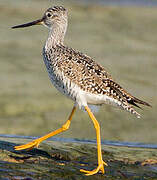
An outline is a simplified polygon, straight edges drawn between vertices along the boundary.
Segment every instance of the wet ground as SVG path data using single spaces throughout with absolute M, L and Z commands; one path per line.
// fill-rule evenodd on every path
M 157 179 L 157 149 L 141 148 L 121 147 L 105 145 L 102 146 L 103 157 L 104 161 L 108 163 L 108 165 L 105 169 L 105 174 L 96 174 L 96 175 L 87 177 L 78 170 L 81 168 L 91 170 L 97 166 L 97 161 L 96 144 L 85 143 L 74 141 L 76 142 L 50 141 L 46 141 L 40 145 L 39 149 L 34 149 L 30 151 L 15 151 L 13 147 L 18 144 L 22 144 L 31 141 L 31 136 L 30 138 L 0 137 L 0 179 L 5 180 L 28 180 L 41 179 L 68 180 L 93 179 L 97 180 L 106 179 L 110 180 L 113 179 L 128 179 L 130 180 Z

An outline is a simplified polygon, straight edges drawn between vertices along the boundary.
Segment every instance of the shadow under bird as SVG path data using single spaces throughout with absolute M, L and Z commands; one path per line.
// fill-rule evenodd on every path
M 79 170 L 87 175 L 91 175 L 95 174 L 99 172 L 104 173 L 104 166 L 107 166 L 107 163 L 103 161 L 102 156 L 101 148 L 100 127 L 98 122 L 93 114 L 91 109 L 95 106 L 99 106 L 103 104 L 110 104 L 117 107 L 127 111 L 136 116 L 140 119 L 140 114 L 136 112 L 133 106 L 140 107 L 136 104 L 140 104 L 150 106 L 148 103 L 138 99 L 130 94 L 114 81 L 108 72 L 99 64 L 90 57 L 80 52 L 68 47 L 64 45 L 64 38 L 67 28 L 68 20 L 67 11 L 64 7 L 60 6 L 55 6 L 46 10 L 46 11 L 41 19 L 28 23 L 11 27 L 14 28 L 22 28 L 34 25 L 39 25 L 41 24 L 47 27 L 49 32 L 48 34 L 48 38 L 43 48 L 43 58 L 51 81 L 54 86 L 62 93 L 74 101 L 74 105 L 71 113 L 68 119 L 62 127 L 25 145 L 15 146 L 15 150 L 31 149 L 35 147 L 38 147 L 40 143 L 48 138 L 64 131 L 68 129 L 70 125 L 73 116 L 75 112 L 77 107 L 83 109 L 87 112 L 93 123 L 96 130 L 97 146 L 98 161 L 98 165 L 96 169 L 89 171 L 82 169 Z

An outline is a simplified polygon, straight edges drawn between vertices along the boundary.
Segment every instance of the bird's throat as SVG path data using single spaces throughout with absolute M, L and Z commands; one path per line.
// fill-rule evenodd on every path
M 63 45 L 64 41 L 64 39 L 66 31 L 66 27 L 62 26 L 56 26 L 52 27 L 50 30 L 49 28 L 49 33 L 48 38 L 46 42 L 45 48 L 47 49 L 48 48 L 55 47 L 57 45 Z

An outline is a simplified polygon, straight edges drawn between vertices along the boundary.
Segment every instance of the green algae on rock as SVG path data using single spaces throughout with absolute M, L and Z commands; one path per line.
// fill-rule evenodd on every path
M 31 180 L 38 179 L 70 180 L 77 179 L 77 180 L 84 179 L 93 179 L 93 176 L 87 177 L 79 171 L 82 167 L 88 170 L 92 169 L 97 166 L 96 148 L 96 144 L 68 143 L 53 141 L 46 141 L 42 143 L 39 149 L 34 149 L 30 151 L 15 151 L 13 147 L 18 144 L 22 144 L 30 141 L 30 139 L 14 138 L 4 138 L 0 137 L 0 179 Z M 103 159 L 107 162 L 109 166 L 105 168 L 105 175 L 99 174 L 94 175 L 94 179 L 99 180 L 104 179 L 108 180 L 111 179 L 115 180 L 120 179 L 157 179 L 157 153 L 156 149 L 131 148 L 125 147 L 118 147 L 112 146 L 102 145 Z

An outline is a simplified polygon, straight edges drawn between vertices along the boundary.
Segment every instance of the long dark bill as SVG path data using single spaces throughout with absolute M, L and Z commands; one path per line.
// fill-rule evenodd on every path
M 35 25 L 39 25 L 43 23 L 43 19 L 44 18 L 40 19 L 27 23 L 15 26 L 12 27 L 13 29 L 18 28 L 22 28 L 31 26 Z

